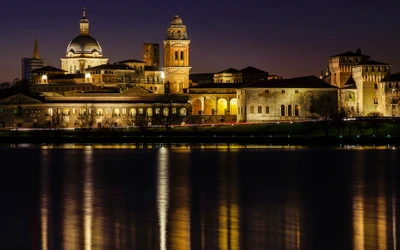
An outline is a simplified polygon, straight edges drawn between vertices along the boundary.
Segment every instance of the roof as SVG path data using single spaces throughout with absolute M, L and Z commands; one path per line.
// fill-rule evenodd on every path
M 349 78 L 346 82 L 343 88 L 344 89 L 357 89 L 356 84 L 351 74 Z
M 40 72 L 66 72 L 66 71 L 61 69 L 50 66 L 44 66 L 46 67 L 42 67 L 31 71 L 31 73 Z
M 379 62 L 372 60 L 364 59 L 360 61 L 358 65 L 391 65 L 386 63 L 380 62 Z
M 105 64 L 101 65 L 85 69 L 86 70 L 98 70 L 105 69 L 122 70 L 134 70 L 134 69 L 124 64 Z
M 74 79 L 85 78 L 85 75 L 83 74 L 61 74 L 57 75 L 51 76 L 51 79 Z
M 361 54 L 362 53 L 358 53 L 349 51 L 347 52 L 331 56 L 329 57 L 336 57 L 351 56 L 358 56 L 369 57 L 369 56 Z
M 144 62 L 139 60 L 133 59 L 130 59 L 126 60 L 117 62 L 117 64 L 120 63 L 134 63 L 132 62 L 139 63 L 146 63 Z
M 211 88 L 215 89 L 216 88 L 230 88 L 234 89 L 243 87 L 246 84 L 244 83 L 209 83 L 205 84 L 200 84 L 196 86 L 189 88 L 192 89 L 196 89 Z
M 240 71 L 236 69 L 232 68 L 228 68 L 228 69 L 218 72 L 215 74 L 228 73 L 240 73 Z
M 396 81 L 396 82 L 400 81 L 400 72 L 398 72 L 394 74 L 391 74 L 385 77 L 382 81 Z
M 259 82 L 252 83 L 244 86 L 244 88 L 327 88 L 325 89 L 330 88 L 336 89 L 338 88 L 329 84 L 323 80 L 318 78 L 318 77 L 311 75 L 313 76 L 307 76 L 288 79 L 275 79 L 267 81 Z
M 250 74 L 268 74 L 268 72 L 264 71 L 254 67 L 250 66 L 249 66 L 245 68 L 240 70 L 241 73 Z
M 149 66 L 147 64 L 145 67 L 145 71 L 160 71 L 157 67 L 153 66 Z

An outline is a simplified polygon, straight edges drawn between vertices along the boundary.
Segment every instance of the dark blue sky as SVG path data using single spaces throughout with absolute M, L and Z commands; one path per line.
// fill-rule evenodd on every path
M 98 1 L 70 1 L 58 2 L 21 0 L 23 1 L 7 1 L 2 7 L 0 32 L 1 36 L 0 81 L 10 81 L 20 76 L 20 58 L 32 56 L 34 37 L 38 39 L 40 57 L 49 60 L 54 67 L 60 67 L 60 58 L 65 56 L 65 51 L 68 44 L 79 32 L 79 23 L 82 13 L 82 7 L 86 7 L 90 25 L 90 32 L 101 44 L 105 56 L 111 62 L 127 59 L 142 59 L 141 51 L 143 42 L 162 43 L 169 23 L 175 14 L 180 15 L 188 29 L 188 35 L 191 40 L 190 61 L 193 73 L 216 72 L 231 67 L 240 69 L 250 65 L 286 78 L 307 75 L 319 75 L 321 70 L 326 68 L 329 56 L 361 48 L 363 53 L 369 55 L 375 60 L 393 64 L 393 72 L 400 71 L 400 41 L 399 18 L 400 1 L 324 1 L 267 1 L 263 0 L 231 1 L 220 0 L 208 1 L 123 1 L 115 0 L 111 3 L 102 3 Z

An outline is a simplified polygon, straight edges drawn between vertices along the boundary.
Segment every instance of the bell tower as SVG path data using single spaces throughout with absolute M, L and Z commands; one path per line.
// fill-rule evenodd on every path
M 175 15 L 167 31 L 166 40 L 164 40 L 164 73 L 165 93 L 184 93 L 189 86 L 189 75 L 191 67 L 189 65 L 189 47 L 190 41 L 187 37 L 186 27 L 183 23 L 181 18 L 177 15 Z
M 89 21 L 86 16 L 86 10 L 87 9 L 83 8 L 83 15 L 80 21 L 80 35 L 89 35 Z

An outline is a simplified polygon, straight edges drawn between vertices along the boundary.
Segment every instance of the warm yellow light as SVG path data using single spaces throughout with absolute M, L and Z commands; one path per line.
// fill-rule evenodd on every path
M 86 78 L 90 78 L 91 76 L 91 74 L 90 73 L 86 73 L 85 76 Z
M 43 75 L 42 78 L 44 80 L 48 79 L 47 78 L 47 75 Z

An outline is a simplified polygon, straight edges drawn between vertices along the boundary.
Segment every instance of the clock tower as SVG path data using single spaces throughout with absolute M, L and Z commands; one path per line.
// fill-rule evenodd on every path
M 189 65 L 189 47 L 190 41 L 187 36 L 186 27 L 183 23 L 181 18 L 177 15 L 175 15 L 167 31 L 166 40 L 164 40 L 164 73 L 165 93 L 184 93 L 189 86 L 189 75 L 191 67 Z

